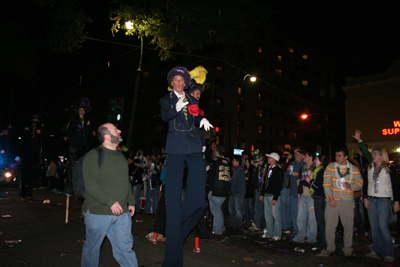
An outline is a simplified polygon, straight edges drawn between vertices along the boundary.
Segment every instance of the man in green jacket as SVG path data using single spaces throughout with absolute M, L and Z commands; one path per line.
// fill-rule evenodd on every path
M 97 161 L 99 156 L 97 151 L 91 150 L 86 156 L 83 163 L 83 176 L 85 187 L 83 211 L 86 229 L 86 240 L 84 244 L 81 263 L 83 267 L 90 266 L 98 266 L 99 261 L 100 247 L 106 235 L 113 247 L 114 257 L 121 266 L 138 266 L 135 252 L 132 250 L 133 244 L 133 238 L 131 230 L 132 222 L 131 217 L 135 212 L 135 202 L 133 197 L 129 180 L 128 164 L 126 158 L 117 149 L 118 144 L 122 141 L 119 130 L 112 123 L 107 123 L 100 126 L 98 130 L 98 135 L 104 155 L 104 159 L 100 168 Z

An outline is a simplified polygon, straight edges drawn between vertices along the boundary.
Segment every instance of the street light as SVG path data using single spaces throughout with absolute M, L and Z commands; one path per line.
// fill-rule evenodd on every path
M 141 75 L 142 70 L 141 70 L 143 51 L 143 36 L 141 33 L 140 37 L 141 41 L 141 50 L 139 64 L 137 71 L 136 83 L 135 84 L 134 94 L 132 107 L 130 120 L 128 132 L 127 141 L 127 148 L 130 149 L 131 139 L 133 129 L 135 113 L 136 108 L 137 98 L 139 87 L 139 86 Z M 126 29 L 131 30 L 133 29 L 133 22 L 129 21 L 128 20 L 125 24 Z
M 329 153 L 328 157 L 330 162 L 332 161 L 331 158 L 331 142 L 329 138 L 329 121 L 328 116 L 327 114 L 317 113 L 308 113 L 310 114 L 305 113 L 301 115 L 301 118 L 304 120 L 308 118 L 309 116 L 313 115 L 317 115 L 324 116 L 326 120 L 326 125 L 327 133 L 326 135 L 327 139 L 328 153 Z
M 239 94 L 238 111 L 238 122 L 237 127 L 238 125 L 237 134 L 237 148 L 241 148 L 239 147 L 240 137 L 240 127 L 241 117 L 240 106 L 242 102 L 242 99 L 240 95 Z M 253 82 L 254 82 L 258 79 L 256 77 L 251 75 L 252 74 L 246 74 L 243 79 L 242 84 L 241 90 L 240 94 L 243 94 L 243 90 L 245 81 L 247 77 L 250 77 L 250 81 Z

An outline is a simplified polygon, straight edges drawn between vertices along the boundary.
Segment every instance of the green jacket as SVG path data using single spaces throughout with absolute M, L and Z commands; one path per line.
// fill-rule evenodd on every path
M 85 191 L 84 195 L 85 199 L 83 209 L 86 213 L 89 210 L 91 214 L 106 215 L 113 215 L 110 208 L 114 203 L 118 201 L 124 212 L 128 212 L 128 206 L 135 206 L 135 202 L 133 197 L 129 180 L 129 173 L 127 160 L 119 150 L 110 150 L 100 145 L 104 152 L 104 161 L 100 168 L 97 162 L 98 157 L 98 153 L 94 150 L 89 151 L 83 162 L 83 176 L 85 187 Z

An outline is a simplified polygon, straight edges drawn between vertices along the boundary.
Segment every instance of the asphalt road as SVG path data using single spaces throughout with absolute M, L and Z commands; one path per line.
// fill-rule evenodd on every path
M 81 205 L 74 198 L 70 197 L 69 221 L 65 224 L 66 210 L 66 195 L 58 195 L 44 189 L 35 189 L 32 202 L 22 201 L 18 196 L 18 189 L 7 184 L 1 184 L 0 192 L 0 266 L 5 267 L 33 266 L 44 267 L 64 267 L 80 266 L 82 246 L 85 239 L 85 229 L 83 219 L 81 215 Z M 342 244 L 338 243 L 336 252 L 327 258 L 317 257 L 318 251 L 312 251 L 310 246 L 293 244 L 288 241 L 289 236 L 284 236 L 284 240 L 276 242 L 260 238 L 260 235 L 227 228 L 227 232 L 222 236 L 212 236 L 208 239 L 200 241 L 201 253 L 194 253 L 195 238 L 194 234 L 190 235 L 184 245 L 184 266 L 264 266 L 268 265 L 279 266 L 347 266 L 351 267 L 366 266 L 389 266 L 380 261 L 367 258 L 363 255 L 369 252 L 368 242 L 360 240 L 354 240 L 354 255 L 350 258 L 344 257 L 341 250 Z M 161 266 L 164 253 L 164 243 L 153 244 L 145 236 L 153 230 L 154 216 L 138 214 L 133 217 L 133 225 L 132 230 L 135 242 L 134 249 L 137 255 L 139 266 Z M 106 238 L 102 247 L 99 266 L 104 266 L 108 267 L 119 266 L 113 258 L 111 246 Z M 397 262 L 391 266 L 400 266 L 400 247 L 395 249 Z M 293 251 L 296 246 L 304 248 L 304 253 Z M 11 245 L 9 241 L 17 241 Z

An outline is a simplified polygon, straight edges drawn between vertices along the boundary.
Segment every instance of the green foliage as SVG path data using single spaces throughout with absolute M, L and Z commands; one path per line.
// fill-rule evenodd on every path
M 196 0 L 190 1 L 177 0 L 173 1 L 157 0 L 150 1 L 144 0 L 129 1 L 117 0 L 118 8 L 112 10 L 109 18 L 113 21 L 112 32 L 115 33 L 121 29 L 126 30 L 126 34 L 150 37 L 151 43 L 161 50 L 160 55 L 161 59 L 165 60 L 171 56 L 170 51 L 174 46 L 181 45 L 189 52 L 200 49 L 205 45 L 210 44 L 215 42 L 225 44 L 232 42 L 237 42 L 244 43 L 253 38 L 256 33 L 255 29 L 266 24 L 271 9 L 267 1 L 227 0 L 206 0 L 200 1 Z M 133 30 L 127 30 L 124 26 L 125 21 L 133 21 Z
M 84 13 L 79 5 L 79 1 L 73 0 L 37 0 L 38 4 L 45 10 L 47 15 L 49 18 L 47 26 L 48 40 L 49 45 L 54 52 L 67 52 L 72 53 L 80 49 L 87 36 L 87 32 L 85 32 L 85 24 L 92 22 Z

